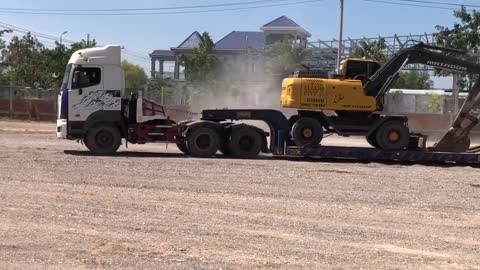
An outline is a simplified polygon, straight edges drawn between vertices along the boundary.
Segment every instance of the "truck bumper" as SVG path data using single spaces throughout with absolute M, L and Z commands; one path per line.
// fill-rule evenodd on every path
M 56 132 L 57 138 L 62 139 L 67 139 L 67 120 L 65 119 L 57 119 L 57 125 Z

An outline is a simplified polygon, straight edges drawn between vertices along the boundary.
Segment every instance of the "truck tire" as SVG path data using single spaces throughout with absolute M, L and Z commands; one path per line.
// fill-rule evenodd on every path
M 321 141 L 323 137 L 323 128 L 319 121 L 313 118 L 308 117 L 304 117 L 297 120 L 294 124 L 291 130 L 291 135 L 296 145 L 300 147 L 307 145 L 318 145 Z
M 233 130 L 231 135 L 228 141 L 227 149 L 233 157 L 245 159 L 251 159 L 256 158 L 261 151 L 262 147 L 262 137 L 256 129 L 248 126 L 244 126 Z
M 220 146 L 220 136 L 214 128 L 208 127 L 198 127 L 187 133 L 186 141 L 187 143 L 186 145 L 188 150 L 188 154 L 194 157 L 210 157 L 214 155 L 218 150 Z
M 188 150 L 187 145 L 185 141 L 180 141 L 182 142 L 177 142 L 176 145 L 179 150 L 185 154 L 188 154 Z
M 121 143 L 121 134 L 119 129 L 113 125 L 109 124 L 104 124 L 100 125 L 97 125 L 89 129 L 87 132 L 85 140 L 85 144 L 92 153 L 96 155 L 110 155 L 115 153 L 118 149 Z
M 408 146 L 409 140 L 409 130 L 407 126 L 403 122 L 399 121 L 387 121 L 380 126 L 376 133 L 376 143 L 378 144 L 378 148 L 385 150 L 399 150 L 403 149 Z

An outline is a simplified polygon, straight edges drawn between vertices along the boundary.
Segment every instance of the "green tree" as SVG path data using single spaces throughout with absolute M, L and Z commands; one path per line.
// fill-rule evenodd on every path
M 393 86 L 393 88 L 406 89 L 431 89 L 433 86 L 433 82 L 430 78 L 428 72 L 412 71 L 408 71 L 404 72 L 401 72 L 398 79 Z
M 8 85 L 9 83 L 8 75 L 6 74 L 7 70 L 6 66 L 2 61 L 0 64 L 0 85 Z M 11 30 L 5 29 L 7 30 L 0 30 L 0 51 L 2 51 L 6 48 L 6 44 L 5 40 L 3 40 L 2 36 L 6 33 L 10 33 L 13 31 Z
M 438 32 L 433 34 L 439 46 L 459 49 L 467 51 L 470 55 L 465 56 L 466 60 L 474 62 L 478 62 L 478 57 L 474 56 L 478 54 L 480 46 L 480 12 L 474 10 L 470 13 L 464 6 L 459 10 L 454 11 L 454 15 L 458 21 L 454 23 L 452 28 L 437 25 L 436 28 Z M 459 85 L 463 88 L 469 89 L 472 86 L 473 80 L 472 76 L 468 75 L 467 77 L 462 77 L 459 81 Z M 443 70 L 437 70 L 436 73 L 441 76 L 448 76 L 452 74 L 451 72 Z
M 97 45 L 94 39 L 91 43 L 83 40 L 68 47 L 62 44 L 56 43 L 53 49 L 46 48 L 41 42 L 29 33 L 20 38 L 17 36 L 13 37 L 8 45 L 2 49 L 2 68 L 1 73 L 3 76 L 3 82 L 7 83 L 11 82 L 18 85 L 32 87 L 41 87 L 47 89 L 54 88 L 59 90 L 64 73 L 66 65 L 71 55 L 77 50 Z M 0 42 L 0 48 L 5 45 L 4 43 Z
M 46 49 L 45 48 L 42 43 L 39 42 L 37 38 L 33 37 L 29 32 L 21 38 L 14 36 L 8 46 L 2 52 L 3 64 L 7 66 L 8 70 L 8 76 L 11 81 L 16 84 L 32 87 L 48 87 L 48 81 L 51 79 L 44 76 L 46 72 L 44 68 L 46 57 L 42 52 Z
M 144 70 L 141 66 L 130 63 L 128 61 L 124 60 L 123 60 L 121 64 L 121 66 L 124 72 L 125 76 L 125 87 L 130 89 L 135 88 L 142 88 L 146 86 L 148 78 Z
M 198 48 L 194 48 L 191 56 L 182 55 L 181 59 L 185 67 L 185 77 L 188 84 L 196 89 L 205 90 L 209 89 L 215 91 L 216 82 L 219 77 L 219 74 L 221 66 L 221 61 L 213 52 L 214 44 L 207 31 L 202 34 L 202 40 L 199 44 Z
M 354 50 L 351 55 L 351 57 L 362 58 L 364 58 L 376 61 L 380 63 L 383 63 L 387 61 L 387 57 L 384 52 L 386 48 L 385 40 L 382 38 L 378 39 L 380 40 L 374 41 L 365 41 L 363 40 L 359 42 L 359 46 L 357 46 Z
M 311 52 L 306 49 L 298 44 L 293 43 L 291 39 L 287 39 L 282 41 L 276 42 L 266 48 L 264 53 L 266 61 L 266 68 L 268 72 L 274 75 L 284 77 L 299 69 L 303 69 L 302 62 L 305 60 L 311 55 Z

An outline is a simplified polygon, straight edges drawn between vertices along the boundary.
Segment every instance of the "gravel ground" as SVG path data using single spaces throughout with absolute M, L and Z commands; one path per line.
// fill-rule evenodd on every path
M 154 269 L 480 269 L 480 169 L 462 166 L 454 167 L 316 162 L 265 158 L 257 160 L 237 160 L 224 158 L 202 159 L 184 157 L 173 146 L 157 145 L 132 146 L 115 157 L 94 157 L 85 152 L 84 147 L 72 141 L 57 140 L 50 130 L 54 130 L 53 124 L 36 124 L 0 121 L 0 268 L 9 269 L 43 268 L 62 269 L 119 268 Z

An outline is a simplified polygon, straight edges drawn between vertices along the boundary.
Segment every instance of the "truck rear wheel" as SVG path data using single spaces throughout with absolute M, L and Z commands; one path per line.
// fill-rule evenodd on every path
M 233 130 L 227 145 L 227 149 L 233 157 L 248 159 L 256 158 L 261 151 L 262 145 L 262 138 L 258 131 L 254 128 L 246 126 L 239 128 Z
M 188 143 L 186 145 L 188 150 L 188 154 L 194 157 L 210 157 L 214 155 L 218 150 L 220 146 L 220 138 L 218 132 L 214 128 L 206 127 L 200 127 L 194 129 L 187 134 L 186 142 Z
M 85 144 L 92 153 L 96 155 L 110 155 L 115 153 L 118 149 L 121 143 L 121 135 L 120 130 L 116 127 L 110 124 L 106 124 L 104 125 L 97 125 L 88 130 L 85 140 Z
M 375 136 L 377 145 L 378 143 L 378 148 L 385 150 L 399 150 L 403 149 L 408 146 L 409 140 L 409 130 L 407 126 L 403 122 L 399 121 L 388 121 L 383 123 L 377 131 Z
M 296 145 L 300 147 L 306 145 L 318 145 L 321 141 L 323 137 L 323 128 L 319 121 L 313 118 L 308 117 L 304 117 L 297 120 L 293 125 L 291 132 L 292 138 Z

